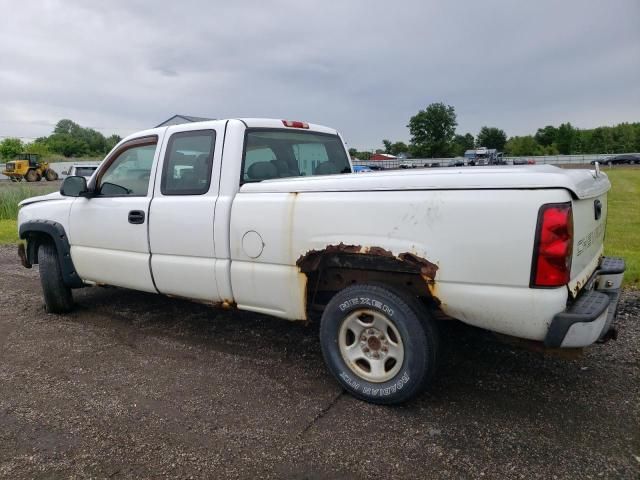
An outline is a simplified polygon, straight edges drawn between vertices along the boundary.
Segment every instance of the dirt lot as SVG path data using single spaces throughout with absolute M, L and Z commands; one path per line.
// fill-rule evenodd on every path
M 640 466 L 640 292 L 627 292 L 622 299 L 618 341 L 593 347 L 579 361 L 548 358 L 501 344 L 477 330 L 451 324 L 445 331 L 449 354 L 431 391 L 409 405 L 391 408 L 367 405 L 344 394 L 323 367 L 316 328 L 261 316 L 213 309 L 202 305 L 114 288 L 92 288 L 75 292 L 79 308 L 70 316 L 47 315 L 42 309 L 37 269 L 27 270 L 18 265 L 14 248 L 0 247 L 0 478 L 96 477 L 101 478 L 161 477 L 178 478 L 414 478 L 639 478 Z

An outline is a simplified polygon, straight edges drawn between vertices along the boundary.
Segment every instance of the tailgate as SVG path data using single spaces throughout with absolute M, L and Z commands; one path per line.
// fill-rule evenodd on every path
M 573 252 L 571 270 L 571 279 L 569 286 L 572 296 L 575 297 L 588 280 L 597 267 L 603 251 L 607 214 L 607 191 L 595 196 L 588 198 L 573 199 L 572 204 L 574 235 Z

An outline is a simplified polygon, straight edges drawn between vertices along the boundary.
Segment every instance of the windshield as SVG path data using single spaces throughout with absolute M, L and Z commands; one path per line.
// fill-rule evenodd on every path
M 247 131 L 243 161 L 243 167 L 241 183 L 256 182 L 275 178 L 350 173 L 351 169 L 346 152 L 339 136 L 335 135 L 304 131 L 253 129 Z

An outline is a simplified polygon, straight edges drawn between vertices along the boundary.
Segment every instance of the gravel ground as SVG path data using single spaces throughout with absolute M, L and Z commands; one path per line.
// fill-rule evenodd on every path
M 14 248 L 0 247 L 0 475 L 4 478 L 245 478 L 249 477 L 309 479 L 336 478 L 640 478 L 640 291 L 626 291 L 622 298 L 618 340 L 590 348 L 582 359 L 568 360 L 544 356 L 500 343 L 491 336 L 455 323 L 444 329 L 447 354 L 437 379 L 430 391 L 408 405 L 393 408 L 369 405 L 344 394 L 324 368 L 317 338 L 317 328 L 252 314 L 218 310 L 190 302 L 114 288 L 93 288 L 76 291 L 77 309 L 68 316 L 49 315 L 43 312 L 37 269 L 25 270 L 18 264 Z

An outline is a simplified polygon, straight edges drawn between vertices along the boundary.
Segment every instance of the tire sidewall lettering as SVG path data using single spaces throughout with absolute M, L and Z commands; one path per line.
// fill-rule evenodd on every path
M 409 372 L 405 370 L 397 375 L 393 381 L 381 384 L 377 384 L 363 381 L 355 378 L 350 374 L 343 370 L 339 376 L 340 380 L 341 379 L 355 391 L 373 397 L 381 397 L 388 396 L 400 391 L 410 380 Z
M 339 309 L 343 312 L 347 312 L 351 310 L 355 310 L 357 307 L 368 306 L 376 309 L 389 316 L 389 317 L 393 317 L 395 312 L 393 308 L 381 301 L 370 297 L 358 296 L 360 297 L 353 297 L 343 302 L 339 305 Z

